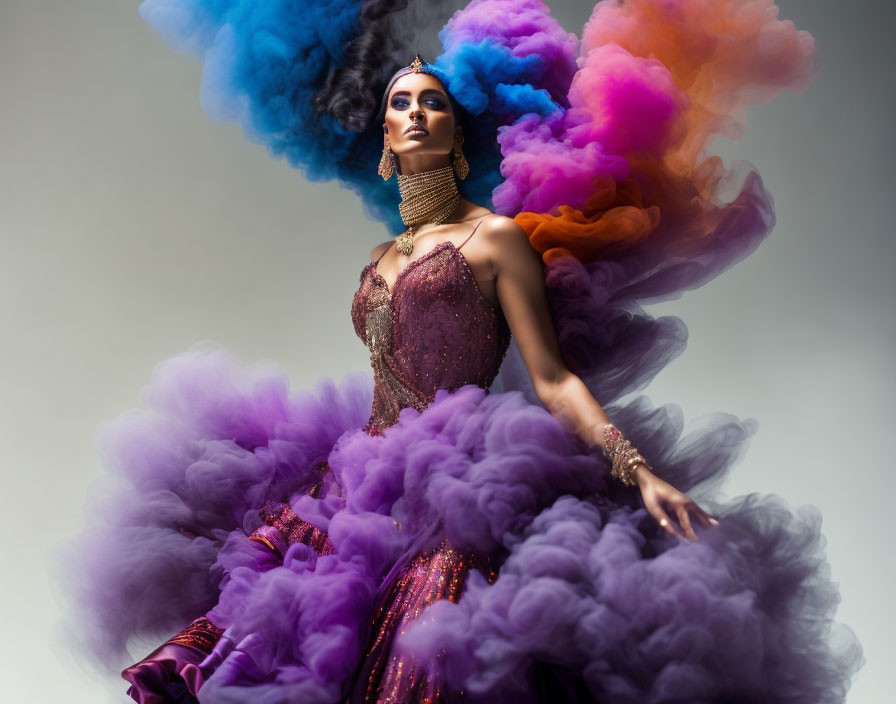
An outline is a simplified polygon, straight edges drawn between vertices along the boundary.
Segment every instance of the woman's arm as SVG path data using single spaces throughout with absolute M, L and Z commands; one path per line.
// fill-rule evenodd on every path
M 565 428 L 579 437 L 590 447 L 605 448 L 604 428 L 610 421 L 603 409 L 580 379 L 566 367 L 562 360 L 546 298 L 542 262 L 522 228 L 510 218 L 492 218 L 483 223 L 481 247 L 491 263 L 496 282 L 497 295 L 538 397 L 548 410 Z M 691 499 L 655 475 L 643 463 L 636 466 L 636 478 L 647 510 L 670 534 L 696 539 L 688 511 L 692 512 L 705 525 L 716 523 Z M 669 519 L 667 510 L 673 512 L 678 521 L 681 533 Z

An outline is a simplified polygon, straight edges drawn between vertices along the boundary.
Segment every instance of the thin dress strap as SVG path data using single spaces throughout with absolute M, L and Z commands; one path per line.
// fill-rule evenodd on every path
M 479 226 L 485 218 L 492 214 L 490 212 L 489 214 L 481 217 L 477 223 L 473 230 L 464 242 L 460 246 L 456 248 L 459 251 L 472 237 L 475 233 Z
M 389 243 L 389 246 L 385 248 L 381 254 L 373 263 L 375 268 L 379 261 L 385 254 L 391 248 L 394 241 Z
M 456 247 L 458 252 L 472 237 L 475 233 L 482 221 L 492 213 L 489 214 L 482 216 L 474 227 L 471 233 L 464 241 L 460 246 Z M 378 258 L 372 262 L 374 268 L 376 268 L 380 259 L 390 250 L 394 241 L 389 243 L 389 247 L 385 248 Z

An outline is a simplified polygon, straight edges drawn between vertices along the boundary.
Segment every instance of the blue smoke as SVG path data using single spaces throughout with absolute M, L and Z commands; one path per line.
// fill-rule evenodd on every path
M 311 0 L 146 0 L 139 7 L 139 14 L 176 50 L 190 52 L 204 63 L 200 100 L 203 110 L 214 120 L 240 123 L 248 139 L 266 146 L 272 157 L 282 158 L 312 181 L 336 180 L 362 197 L 368 217 L 387 223 L 395 231 L 403 230 L 397 208 L 399 198 L 395 182 L 384 183 L 376 172 L 383 139 L 377 131 L 349 132 L 334 118 L 311 107 L 311 99 L 324 83 L 330 70 L 341 65 L 344 47 L 358 32 L 358 19 L 362 3 L 355 0 L 336 0 L 327 3 Z
M 138 12 L 174 49 L 194 54 L 204 65 L 200 97 L 201 108 L 214 120 L 239 123 L 250 140 L 265 146 L 272 157 L 282 158 L 312 181 L 335 180 L 361 197 L 368 217 L 382 222 L 394 233 L 404 230 L 397 208 L 399 197 L 395 180 L 383 182 L 376 170 L 382 147 L 382 134 L 377 124 L 359 132 L 346 130 L 333 116 L 312 107 L 311 97 L 322 87 L 331 71 L 343 65 L 346 45 L 359 34 L 359 14 L 366 3 L 355 0 L 265 0 L 144 0 Z M 450 23 L 438 36 L 447 50 L 435 62 L 449 77 L 448 89 L 468 112 L 464 126 L 466 154 L 471 166 L 470 176 L 461 186 L 468 200 L 492 207 L 491 193 L 501 180 L 497 129 L 531 112 L 544 116 L 560 108 L 548 90 L 538 86 L 550 63 L 537 54 L 515 56 L 497 30 L 484 38 L 452 35 Z M 402 31 L 413 37 L 413 28 L 402 26 Z

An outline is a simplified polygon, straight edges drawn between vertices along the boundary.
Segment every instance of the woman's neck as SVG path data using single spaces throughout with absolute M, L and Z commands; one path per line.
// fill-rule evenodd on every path
M 398 157 L 401 175 L 410 175 L 427 171 L 431 171 L 451 165 L 450 155 L 446 154 L 429 154 L 419 155 L 407 154 Z

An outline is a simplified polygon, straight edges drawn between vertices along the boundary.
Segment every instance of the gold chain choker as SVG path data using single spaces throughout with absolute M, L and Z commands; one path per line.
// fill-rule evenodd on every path
M 396 245 L 399 252 L 408 257 L 413 250 L 414 242 L 413 236 L 418 225 L 426 223 L 442 224 L 460 203 L 461 199 L 452 165 L 437 169 L 408 175 L 398 174 L 397 179 L 402 200 L 399 206 L 400 213 L 407 230 L 398 236 Z

